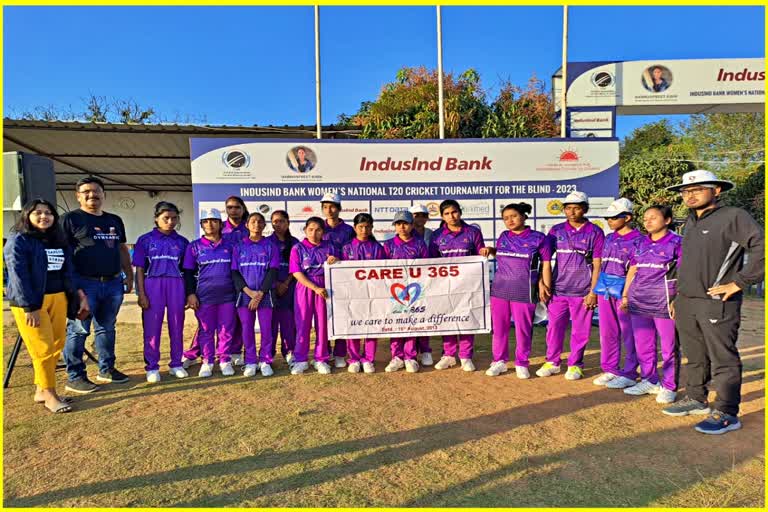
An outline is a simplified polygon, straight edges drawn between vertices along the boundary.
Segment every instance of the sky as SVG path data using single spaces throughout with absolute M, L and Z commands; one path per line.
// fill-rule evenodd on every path
M 91 94 L 137 101 L 168 117 L 188 115 L 214 125 L 315 125 L 314 26 L 313 7 L 100 7 L 8 6 L 4 8 L 3 53 L 3 104 L 5 117 L 45 105 L 82 110 L 83 100 Z M 574 6 L 569 9 L 569 61 L 764 57 L 764 7 L 590 7 Z M 402 66 L 437 66 L 435 7 L 320 7 L 322 104 L 323 125 L 335 122 L 339 114 L 356 112 L 361 102 L 375 100 L 383 84 L 393 80 Z M 503 79 L 523 86 L 532 74 L 545 80 L 549 91 L 551 74 L 561 65 L 562 7 L 459 7 L 442 7 L 443 65 L 446 72 L 476 68 L 490 97 L 494 97 Z M 660 119 L 656 116 L 619 116 L 616 134 L 622 138 L 640 125 Z M 676 124 L 687 116 L 665 116 Z

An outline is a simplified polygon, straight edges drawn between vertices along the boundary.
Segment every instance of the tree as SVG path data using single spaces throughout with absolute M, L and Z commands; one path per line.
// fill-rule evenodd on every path
M 483 126 L 482 137 L 487 138 L 524 138 L 557 137 L 560 132 L 553 115 L 554 109 L 550 96 L 546 91 L 544 83 L 534 76 L 530 78 L 526 88 L 522 89 L 508 82 L 504 83 L 498 96 L 490 107 L 490 112 Z

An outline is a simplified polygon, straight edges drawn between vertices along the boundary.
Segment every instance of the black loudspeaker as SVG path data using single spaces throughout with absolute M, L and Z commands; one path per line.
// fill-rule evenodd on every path
M 56 207 L 56 185 L 53 161 L 49 158 L 34 154 L 19 152 L 4 152 L 3 157 L 3 211 L 20 211 L 23 205 L 29 200 L 40 197 L 49 201 Z

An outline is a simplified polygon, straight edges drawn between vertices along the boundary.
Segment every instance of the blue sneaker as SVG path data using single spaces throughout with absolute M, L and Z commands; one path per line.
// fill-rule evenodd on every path
M 741 428 L 741 424 L 736 416 L 723 413 L 722 411 L 713 410 L 710 416 L 705 420 L 699 423 L 695 426 L 695 430 L 701 433 L 708 434 L 713 434 L 717 435 L 726 433 L 733 430 L 737 430 Z

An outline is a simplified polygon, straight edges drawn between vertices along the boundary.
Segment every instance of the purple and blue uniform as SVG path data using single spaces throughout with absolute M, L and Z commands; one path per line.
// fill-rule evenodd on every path
M 515 366 L 528 367 L 532 341 L 533 321 L 538 295 L 540 263 L 551 261 L 552 253 L 551 239 L 544 234 L 526 227 L 519 235 L 509 230 L 501 234 L 496 242 L 496 253 L 497 267 L 491 289 L 491 310 L 493 331 L 492 342 L 492 352 L 493 362 L 502 361 L 506 363 L 509 359 L 509 343 L 510 321 L 514 317 L 516 346 L 515 355 Z
M 324 233 L 322 239 L 324 241 L 328 241 L 335 245 L 339 252 L 342 248 L 356 237 L 356 234 L 354 228 L 339 218 L 339 223 L 335 227 L 331 227 L 326 219 L 324 229 Z
M 272 323 L 273 350 L 272 355 L 274 359 L 276 348 L 276 342 L 279 332 L 281 340 L 281 353 L 284 358 L 294 351 L 296 336 L 296 329 L 293 310 L 295 297 L 296 281 L 292 279 L 286 293 L 280 297 L 275 293 Z M 279 283 L 284 282 L 289 278 L 290 274 L 288 270 L 289 262 L 289 251 L 287 251 L 288 239 L 280 240 L 274 232 L 268 239 L 277 247 L 280 258 L 280 265 L 276 279 Z M 291 247 L 299 243 L 298 239 L 288 234 Z
M 181 268 L 185 252 L 189 242 L 186 238 L 174 231 L 167 235 L 156 228 L 140 237 L 135 244 L 132 263 L 135 267 L 145 269 L 144 291 L 149 301 L 149 308 L 142 311 L 144 335 L 144 347 L 145 371 L 159 370 L 160 350 L 160 340 L 164 315 L 167 308 L 168 328 L 170 343 L 170 368 L 182 367 L 184 312 L 186 300 L 183 276 Z

